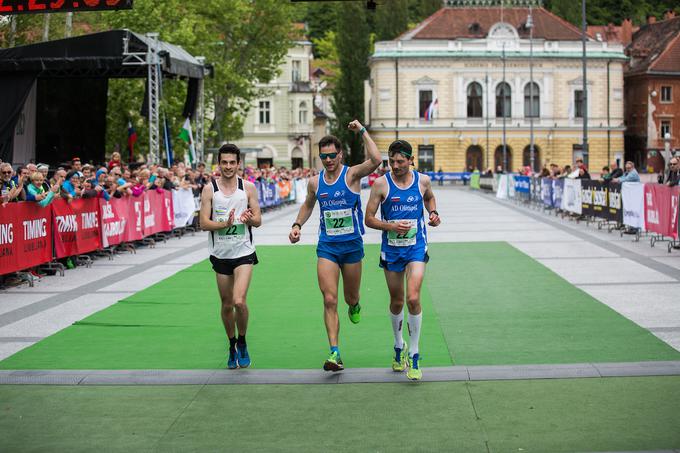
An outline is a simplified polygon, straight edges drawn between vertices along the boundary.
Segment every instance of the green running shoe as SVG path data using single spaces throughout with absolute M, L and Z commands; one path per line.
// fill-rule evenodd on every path
M 357 304 L 349 306 L 348 311 L 349 318 L 352 323 L 355 324 L 359 323 L 361 320 L 361 313 L 360 315 L 361 308 L 360 303 L 357 303 Z
M 394 350 L 395 354 L 393 358 L 392 365 L 392 370 L 395 372 L 402 372 L 409 366 L 408 349 L 407 345 L 404 341 L 402 349 L 395 347 Z
M 326 371 L 331 371 L 335 372 L 344 370 L 344 366 L 339 354 L 340 353 L 333 351 L 335 352 L 331 352 L 329 356 L 324 363 L 323 368 Z
M 422 371 L 419 366 L 420 359 L 419 354 L 414 354 L 410 359 L 410 365 L 407 371 L 407 378 L 410 380 L 421 380 L 422 376 Z

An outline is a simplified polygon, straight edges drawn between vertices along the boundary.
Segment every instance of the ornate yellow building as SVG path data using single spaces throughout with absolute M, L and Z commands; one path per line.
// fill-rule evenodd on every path
M 529 165 L 531 160 L 530 146 L 533 128 L 536 171 L 546 164 L 571 165 L 582 153 L 583 120 L 584 110 L 581 33 L 578 28 L 542 8 L 532 8 L 532 26 L 526 24 L 531 10 L 527 7 L 445 7 L 411 30 L 393 41 L 377 42 L 370 63 L 371 75 L 366 84 L 366 116 L 369 120 L 371 133 L 383 152 L 397 138 L 408 140 L 417 151 L 416 164 L 421 171 L 460 171 L 470 167 L 484 169 L 504 164 L 503 144 L 508 167 L 513 170 Z M 622 46 L 589 38 L 587 42 L 587 109 L 590 170 L 597 172 L 608 162 L 623 159 L 624 144 L 623 95 L 623 66 L 626 60 Z

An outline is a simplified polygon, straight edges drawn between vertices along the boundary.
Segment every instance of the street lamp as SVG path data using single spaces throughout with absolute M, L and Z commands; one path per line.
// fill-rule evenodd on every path
M 535 171 L 535 161 L 534 138 L 534 96 L 533 64 L 533 29 L 532 6 L 530 3 L 529 8 L 529 15 L 527 19 L 526 26 L 530 31 L 530 83 L 530 101 L 529 105 L 530 125 L 530 167 L 532 172 Z
M 587 29 L 586 14 L 586 0 L 581 0 L 582 4 L 582 49 L 583 89 L 583 136 L 582 151 L 584 164 L 587 168 L 589 164 L 588 135 L 588 104 L 587 81 L 586 49 L 586 33 Z

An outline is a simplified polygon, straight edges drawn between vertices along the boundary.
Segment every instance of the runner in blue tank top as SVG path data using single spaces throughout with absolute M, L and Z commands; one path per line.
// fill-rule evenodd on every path
M 335 136 L 325 136 L 319 143 L 319 156 L 324 168 L 319 175 L 311 178 L 308 183 L 307 197 L 300 209 L 289 235 L 290 243 L 297 243 L 300 239 L 302 227 L 311 215 L 317 200 L 320 207 L 320 223 L 317 250 L 317 271 L 319 286 L 323 295 L 324 309 L 324 318 L 330 349 L 330 353 L 322 368 L 327 371 L 339 371 L 344 369 L 338 346 L 339 320 L 337 311 L 339 278 L 342 273 L 345 302 L 349 305 L 348 311 L 351 322 L 357 324 L 360 320 L 359 292 L 361 277 L 361 261 L 364 256 L 362 236 L 364 232 L 360 193 L 360 180 L 374 171 L 383 162 L 377 147 L 360 122 L 355 120 L 350 123 L 348 127 L 362 136 L 367 154 L 367 160 L 350 168 L 342 164 L 343 158 L 342 144 Z
M 412 146 L 404 140 L 397 140 L 390 145 L 388 153 L 391 171 L 374 182 L 366 210 L 366 225 L 371 228 L 382 230 L 382 238 L 380 267 L 383 268 L 390 296 L 390 312 L 394 336 L 394 357 L 391 368 L 395 371 L 403 371 L 407 368 L 407 378 L 414 380 L 422 379 L 422 371 L 420 365 L 419 342 L 422 318 L 422 311 L 420 303 L 420 292 L 425 270 L 425 264 L 429 259 L 427 252 L 427 241 L 424 210 L 428 211 L 428 225 L 435 227 L 441 223 L 436 207 L 436 202 L 429 177 L 410 168 L 413 163 Z M 410 339 L 410 351 L 402 338 L 403 308 L 405 299 L 404 280 L 406 280 L 406 303 L 408 307 L 408 328 Z M 379 206 L 382 220 L 375 218 Z

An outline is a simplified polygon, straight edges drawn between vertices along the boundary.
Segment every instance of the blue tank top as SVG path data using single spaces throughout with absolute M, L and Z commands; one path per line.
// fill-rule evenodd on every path
M 407 220 L 411 222 L 411 228 L 405 235 L 390 231 L 383 231 L 382 237 L 381 254 L 384 260 L 391 261 L 399 257 L 403 257 L 414 251 L 427 250 L 427 244 L 424 213 L 424 205 L 419 183 L 420 176 L 418 172 L 412 171 L 413 179 L 411 185 L 405 189 L 399 188 L 391 178 L 391 172 L 385 175 L 389 188 L 387 196 L 381 205 L 381 217 L 384 222 L 397 222 L 401 220 Z
M 363 216 L 360 194 L 352 191 L 346 184 L 346 175 L 349 167 L 343 165 L 340 175 L 333 184 L 327 184 L 324 178 L 325 170 L 321 171 L 316 195 L 320 208 L 320 219 L 319 242 L 342 242 L 360 239 L 364 233 Z

